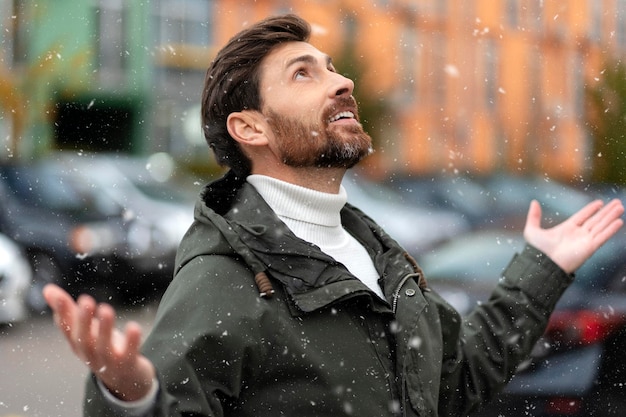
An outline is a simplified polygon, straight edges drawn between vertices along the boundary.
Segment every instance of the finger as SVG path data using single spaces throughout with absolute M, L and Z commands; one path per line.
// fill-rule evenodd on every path
M 606 242 L 623 226 L 623 219 L 615 219 L 598 233 L 594 237 L 593 242 L 596 249 L 603 245 Z
M 103 363 L 106 363 L 111 357 L 114 352 L 113 340 L 112 336 L 114 331 L 115 317 L 115 311 L 109 304 L 102 304 L 98 306 L 96 314 L 98 321 L 98 327 L 97 332 L 94 336 L 96 339 L 96 352 Z M 104 372 L 106 369 L 94 370 L 97 372 Z
M 92 334 L 93 331 L 94 319 L 96 304 L 94 299 L 87 295 L 81 295 L 78 299 L 78 318 L 76 323 L 76 327 L 74 335 L 74 344 L 77 350 L 84 355 L 84 359 L 88 362 L 94 361 L 94 346 Z
M 586 222 L 586 225 L 592 233 L 596 233 L 604 229 L 610 225 L 624 213 L 624 208 L 620 200 L 612 200 Z
M 568 220 L 578 226 L 582 226 L 586 221 L 603 207 L 604 203 L 600 200 L 594 200 L 586 205 L 577 212 L 570 217 Z
M 534 228 L 539 228 L 541 223 L 541 209 L 540 205 L 536 200 L 532 200 L 530 204 L 527 216 L 525 227 L 525 231 Z
M 55 284 L 47 284 L 43 289 L 42 293 L 46 301 L 52 310 L 55 311 L 58 307 L 59 303 L 63 302 L 68 299 L 72 300 L 71 296 L 64 290 Z
M 47 284 L 43 290 L 43 296 L 53 312 L 55 324 L 63 333 L 68 340 L 71 339 L 72 331 L 76 314 L 76 304 L 73 299 L 65 290 L 54 284 Z
M 619 218 L 622 213 L 622 209 L 621 202 L 613 200 L 606 205 L 582 223 L 580 227 L 590 234 L 592 238 L 599 233 L 600 233 L 605 229 L 615 220 Z
M 141 343 L 142 334 L 142 330 L 139 324 L 131 321 L 127 324 L 125 328 L 126 342 L 126 351 L 128 355 L 133 357 L 136 356 L 139 351 Z

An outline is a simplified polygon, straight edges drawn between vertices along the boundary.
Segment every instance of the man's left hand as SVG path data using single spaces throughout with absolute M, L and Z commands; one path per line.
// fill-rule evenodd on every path
M 533 199 L 530 205 L 524 230 L 524 237 L 529 244 L 537 248 L 548 256 L 567 273 L 572 273 L 586 261 L 600 247 L 618 231 L 623 224 L 621 216 L 624 212 L 624 207 L 620 200 L 614 199 L 605 205 L 602 201 L 596 200 L 588 204 L 565 221 L 551 228 L 545 229 L 541 228 L 541 209 L 539 203 Z

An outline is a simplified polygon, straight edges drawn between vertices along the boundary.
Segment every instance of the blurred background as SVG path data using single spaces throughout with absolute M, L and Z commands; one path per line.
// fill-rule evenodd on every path
M 148 327 L 155 303 L 171 277 L 174 254 L 179 241 L 192 220 L 194 200 L 204 184 L 221 172 L 203 139 L 200 126 L 200 97 L 205 72 L 216 50 L 238 31 L 270 14 L 296 12 L 313 24 L 312 44 L 331 55 L 339 71 L 355 81 L 362 122 L 374 139 L 376 151 L 344 179 L 349 199 L 372 216 L 415 256 L 425 269 L 430 283 L 463 313 L 485 301 L 514 250 L 521 250 L 520 233 L 531 198 L 542 202 L 546 227 L 559 222 L 593 199 L 623 198 L 626 166 L 626 0 L 466 0 L 290 0 L 176 0 L 130 1 L 0 0 L 0 318 L 0 416 L 79 416 L 83 372 L 54 331 L 40 289 L 48 282 L 57 282 L 75 294 L 84 291 L 120 306 L 121 318 L 140 317 Z M 575 285 L 565 295 L 547 333 L 508 391 L 485 416 L 624 415 L 623 391 L 626 370 L 620 355 L 626 347 L 626 269 L 622 233 L 580 271 Z M 51 389 L 57 376 L 53 358 L 73 369 L 65 392 Z
M 623 126 L 624 74 L 622 59 L 626 50 L 626 9 L 624 0 L 562 2 L 555 0 L 476 0 L 460 2 L 436 0 L 319 0 L 258 0 L 250 3 L 230 0 L 155 0 L 147 2 L 108 0 L 77 2 L 46 0 L 5 0 L 0 3 L 0 111 L 0 158 L 36 158 L 54 149 L 140 153 L 168 152 L 177 160 L 209 170 L 212 160 L 202 138 L 198 119 L 200 94 L 205 71 L 216 49 L 243 27 L 272 13 L 296 12 L 311 22 L 314 29 L 313 44 L 332 55 L 340 71 L 353 77 L 366 124 L 377 142 L 378 153 L 369 161 L 377 176 L 469 173 L 482 176 L 498 171 L 542 175 L 567 181 L 597 179 L 622 182 L 621 169 L 624 163 L 619 132 Z

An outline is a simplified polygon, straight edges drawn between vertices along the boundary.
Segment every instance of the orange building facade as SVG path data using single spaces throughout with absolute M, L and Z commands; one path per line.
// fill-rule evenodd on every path
M 218 47 L 245 25 L 276 13 L 295 12 L 308 20 L 314 28 L 313 44 L 333 56 L 340 53 L 349 38 L 365 70 L 359 91 L 385 100 L 394 116 L 378 141 L 380 148 L 373 158 L 382 175 L 394 173 L 466 172 L 480 174 L 503 170 L 522 173 L 536 173 L 566 180 L 586 177 L 593 162 L 590 138 L 584 122 L 584 89 L 601 80 L 604 62 L 623 55 L 626 48 L 626 0 L 569 0 L 481 0 L 463 1 L 423 0 L 370 1 L 356 0 L 259 0 L 247 2 L 220 0 L 215 3 L 215 43 Z

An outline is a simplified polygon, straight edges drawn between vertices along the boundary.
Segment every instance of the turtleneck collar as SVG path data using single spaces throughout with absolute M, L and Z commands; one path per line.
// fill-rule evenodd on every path
M 342 185 L 338 194 L 326 193 L 299 186 L 270 177 L 262 175 L 255 174 L 247 177 L 247 181 L 252 184 L 262 197 L 274 211 L 280 217 L 327 227 L 337 227 L 341 225 L 340 211 L 347 202 L 347 193 Z

